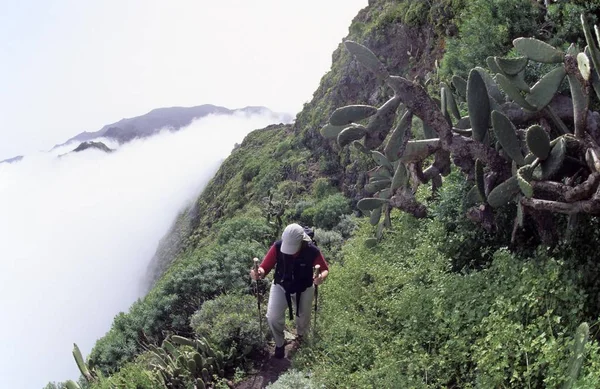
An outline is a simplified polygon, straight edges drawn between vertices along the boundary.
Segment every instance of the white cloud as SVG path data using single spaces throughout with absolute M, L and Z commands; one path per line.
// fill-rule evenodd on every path
M 144 113 L 158 107 L 216 104 L 232 109 L 250 105 L 266 106 L 273 110 L 297 113 L 310 98 L 331 64 L 331 55 L 348 31 L 351 20 L 368 0 L 314 0 L 292 1 L 270 0 L 169 0 L 113 0 L 91 1 L 63 0 L 0 1 L 0 152 L 0 160 L 34 150 L 45 150 L 81 131 L 96 131 L 105 124 Z
M 79 373 L 71 355 L 72 343 L 76 342 L 87 356 L 97 338 L 104 336 L 117 312 L 124 311 L 140 296 L 140 283 L 160 238 L 165 234 L 177 213 L 195 197 L 212 176 L 220 163 L 250 130 L 263 127 L 273 122 L 272 116 L 210 116 L 194 122 L 187 128 L 175 133 L 165 131 L 154 137 L 125 144 L 112 154 L 91 149 L 57 158 L 57 151 L 32 155 L 15 164 L 0 164 L 0 250 L 2 257 L 0 264 L 0 351 L 0 388 L 40 388 L 48 382 L 77 378 Z

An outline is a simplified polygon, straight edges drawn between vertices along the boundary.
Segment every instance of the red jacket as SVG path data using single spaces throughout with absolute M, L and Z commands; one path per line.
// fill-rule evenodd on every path
M 264 269 L 266 275 L 273 269 L 276 264 L 277 260 L 277 255 L 275 246 L 273 244 L 265 256 L 260 266 Z M 313 267 L 316 265 L 320 265 L 320 271 L 328 270 L 328 265 L 325 260 L 320 250 L 319 253 L 315 258 L 313 263 Z

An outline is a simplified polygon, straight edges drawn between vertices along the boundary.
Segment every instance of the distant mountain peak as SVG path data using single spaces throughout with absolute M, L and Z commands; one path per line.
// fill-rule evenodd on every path
M 122 144 L 137 138 L 142 138 L 154 135 L 164 128 L 169 128 L 175 131 L 187 126 L 196 119 L 204 117 L 211 114 L 218 114 L 229 115 L 241 112 L 248 114 L 268 114 L 280 117 L 286 121 L 291 121 L 291 115 L 282 114 L 276 113 L 265 107 L 259 106 L 249 106 L 238 109 L 230 109 L 223 107 L 210 104 L 206 104 L 192 107 L 178 107 L 180 106 L 158 108 L 154 109 L 143 115 L 130 118 L 123 118 L 117 122 L 106 125 L 99 130 L 94 132 L 83 132 L 54 147 L 55 148 L 74 141 L 88 141 L 99 138 L 108 138 L 113 139 Z
M 156 134 L 162 130 L 167 128 L 173 131 L 177 131 L 189 125 L 195 120 L 212 114 L 231 115 L 238 113 L 253 115 L 258 114 L 270 115 L 286 123 L 292 121 L 293 116 L 288 114 L 272 112 L 269 108 L 261 106 L 248 106 L 236 109 L 232 109 L 210 104 L 204 104 L 199 106 L 185 107 L 179 106 L 156 108 L 142 115 L 129 118 L 124 118 L 118 121 L 104 126 L 99 131 L 84 131 L 62 143 L 54 146 L 52 150 L 72 142 L 79 142 L 80 144 L 75 151 L 81 147 L 85 149 L 92 148 L 104 149 L 96 143 L 101 144 L 108 149 L 108 147 L 100 142 L 90 142 L 100 138 L 106 138 L 114 140 L 121 144 L 126 143 L 137 138 L 145 138 Z M 8 163 L 20 161 L 23 155 L 0 161 L 0 163 Z

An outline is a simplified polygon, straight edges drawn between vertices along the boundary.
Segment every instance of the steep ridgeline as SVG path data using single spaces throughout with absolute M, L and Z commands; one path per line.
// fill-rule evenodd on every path
M 112 377 L 90 388 L 106 388 L 134 382 L 141 388 L 157 387 L 155 383 L 189 379 L 199 374 L 198 363 L 186 365 L 192 373 L 183 376 L 184 366 L 172 356 L 194 350 L 172 345 L 178 336 L 207 340 L 220 351 L 224 368 L 207 379 L 211 384 L 248 367 L 264 350 L 265 339 L 260 334 L 247 274 L 253 257 L 261 257 L 289 221 L 316 227 L 317 241 L 332 265 L 332 274 L 324 289 L 319 342 L 301 350 L 298 362 L 328 387 L 571 387 L 582 366 L 582 354 L 590 332 L 586 322 L 598 320 L 598 265 L 593 253 L 599 239 L 597 218 L 585 218 L 573 233 L 573 241 L 548 249 L 533 241 L 526 251 L 508 250 L 510 239 L 506 233 L 488 233 L 465 218 L 463 204 L 469 186 L 455 170 L 448 175 L 436 196 L 421 188 L 415 193 L 428 209 L 427 219 L 394 212 L 379 245 L 367 248 L 365 244 L 374 231 L 367 221 L 349 217 L 359 198 L 366 196 L 366 172 L 377 164 L 353 147 L 343 149 L 319 133 L 336 108 L 351 104 L 366 104 L 379 107 L 394 94 L 383 82 L 360 66 L 341 45 L 334 53 L 332 67 L 292 125 L 275 125 L 250 133 L 225 162 L 194 204 L 181 214 L 161 243 L 149 270 L 147 296 L 116 317 L 110 332 L 97 342 L 88 359 L 89 369 Z M 558 33 L 582 43 L 581 34 L 571 34 L 574 12 L 589 12 L 588 1 L 562 3 L 476 0 L 390 1 L 374 0 L 353 20 L 347 39 L 368 46 L 389 72 L 421 85 L 432 96 L 440 96 L 440 80 L 450 86 L 447 57 L 471 49 L 463 38 L 476 36 L 489 56 L 507 56 L 517 35 Z M 599 387 L 600 349 L 594 340 L 590 353 L 592 361 L 587 387 Z M 381 150 L 386 134 L 375 131 L 364 139 Z M 396 128 L 395 115 L 381 115 L 381 127 Z M 466 66 L 485 66 L 486 56 L 471 56 Z M 425 131 L 415 119 L 410 136 L 423 139 Z M 499 231 L 511 231 L 513 215 L 505 214 Z M 595 6 L 594 23 L 599 20 L 600 10 Z M 583 57 L 583 71 L 591 66 Z M 392 114 L 401 106 L 388 107 Z M 466 103 L 460 102 L 463 117 Z M 544 66 L 533 70 L 546 73 Z
M 358 172 L 374 166 L 374 162 L 365 160 L 349 164 L 350 158 L 346 151 L 341 152 L 337 145 L 324 139 L 319 131 L 335 108 L 347 104 L 380 104 L 390 97 L 391 91 L 369 74 L 359 69 L 359 64 L 340 46 L 332 56 L 332 68 L 323 78 L 312 99 L 298 115 L 295 123 L 290 125 L 275 125 L 250 133 L 238 148 L 230 155 L 193 205 L 179 216 L 168 234 L 163 238 L 148 270 L 148 296 L 134 305 L 128 313 L 118 317 L 110 332 L 96 344 L 89 358 L 90 365 L 107 373 L 116 371 L 142 351 L 145 343 L 160 344 L 168 333 L 191 334 L 190 318 L 203 302 L 247 283 L 247 260 L 264 254 L 269 244 L 279 235 L 284 224 L 293 220 L 325 230 L 330 244 L 323 246 L 329 258 L 339 256 L 339 244 L 352 228 L 341 216 L 352 212 L 352 206 L 362 194 L 365 178 Z M 446 8 L 440 7 L 419 11 L 420 18 L 404 20 L 417 2 L 404 2 L 377 0 L 361 11 L 351 24 L 348 39 L 366 43 L 377 49 L 394 72 L 425 82 L 443 52 L 444 31 L 429 23 L 429 19 L 450 22 L 452 13 L 448 11 L 433 17 Z M 229 230 L 235 230 L 234 236 L 230 237 Z
M 300 198 L 302 194 L 316 178 L 323 177 L 350 198 L 353 204 L 362 196 L 366 178 L 363 172 L 374 165 L 372 161 L 362 159 L 350 161 L 350 152 L 343 151 L 333 142 L 324 141 L 319 131 L 336 108 L 348 104 L 361 104 L 380 105 L 394 93 L 371 74 L 364 71 L 356 60 L 340 44 L 333 54 L 331 70 L 323 77 L 312 99 L 297 116 L 294 125 L 273 126 L 258 131 L 266 134 L 251 134 L 223 165 L 213 180 L 191 208 L 180 215 L 167 236 L 162 240 L 149 268 L 148 277 L 148 288 L 152 286 L 178 254 L 198 244 L 208 233 L 212 225 L 220 219 L 231 217 L 245 205 L 260 203 L 267 194 L 269 187 L 262 187 L 257 191 L 238 190 L 244 195 L 239 201 L 232 201 L 226 194 L 238 189 L 232 188 L 238 182 L 247 185 L 255 185 L 257 178 L 242 178 L 243 172 L 247 172 L 261 158 L 273 153 L 267 160 L 263 160 L 255 176 L 266 175 L 273 178 L 273 184 L 287 180 L 298 181 L 296 198 Z M 454 13 L 449 5 L 420 10 L 418 3 L 379 0 L 373 1 L 355 17 L 349 29 L 349 35 L 343 40 L 352 40 L 369 44 L 385 61 L 390 70 L 422 82 L 432 76 L 436 62 L 443 54 L 445 30 L 455 30 L 451 22 Z M 276 150 L 288 148 L 289 161 L 279 159 Z M 436 24 L 429 24 L 428 19 L 436 20 Z M 445 26 L 443 31 L 435 26 Z M 261 156 L 257 158 L 258 149 Z

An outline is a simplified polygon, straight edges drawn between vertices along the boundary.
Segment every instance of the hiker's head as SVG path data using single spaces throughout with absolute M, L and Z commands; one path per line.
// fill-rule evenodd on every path
M 287 226 L 284 230 L 282 234 L 282 239 L 281 252 L 284 254 L 292 255 L 297 253 L 301 249 L 303 242 L 311 242 L 310 238 L 305 232 L 303 227 L 298 224 L 294 223 Z

